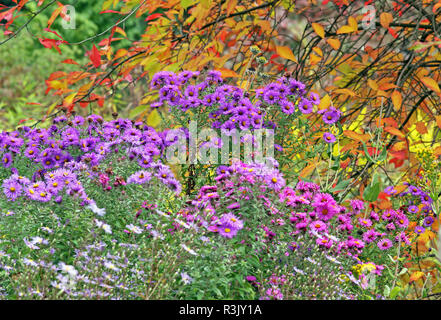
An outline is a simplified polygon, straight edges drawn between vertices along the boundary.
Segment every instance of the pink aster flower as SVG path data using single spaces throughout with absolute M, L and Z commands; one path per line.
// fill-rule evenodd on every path
M 388 238 L 384 238 L 378 242 L 377 245 L 381 250 L 386 250 L 392 247 L 392 243 L 391 240 L 387 239 Z

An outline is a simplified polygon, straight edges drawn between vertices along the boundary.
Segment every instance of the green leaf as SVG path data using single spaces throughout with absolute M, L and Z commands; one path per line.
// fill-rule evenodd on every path
M 392 299 L 395 299 L 401 290 L 401 288 L 399 287 L 395 287 L 391 290 L 390 294 L 390 298 Z
M 130 111 L 129 116 L 129 118 L 133 118 L 141 113 L 146 110 L 148 106 L 144 105 L 140 105 Z
M 365 201 L 372 202 L 376 201 L 379 195 L 380 191 L 380 181 L 378 181 L 370 185 L 364 190 L 363 197 Z
M 340 181 L 335 187 L 329 190 L 330 192 L 334 192 L 343 190 L 350 184 L 352 180 L 351 179 L 347 179 L 347 180 Z
M 181 6 L 184 10 L 185 9 L 192 5 L 195 2 L 192 0 L 181 0 Z
M 403 275 L 409 270 L 407 268 L 403 268 L 398 275 L 399 276 Z
M 383 295 L 386 297 L 389 297 L 390 296 L 390 292 L 391 292 L 390 288 L 387 284 L 384 289 Z

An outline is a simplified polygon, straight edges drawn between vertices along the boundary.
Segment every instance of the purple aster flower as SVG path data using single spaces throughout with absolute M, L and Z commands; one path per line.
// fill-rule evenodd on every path
M 22 187 L 17 181 L 10 179 L 6 179 L 8 180 L 4 180 L 3 187 L 3 191 L 6 196 L 10 201 L 14 201 L 21 195 L 22 191 Z
M 385 210 L 385 212 L 383 213 L 381 218 L 384 220 L 389 221 L 393 219 L 397 215 L 395 211 L 391 209 L 387 209 L 389 210 Z
M 335 206 L 331 205 L 323 205 L 325 206 L 320 206 L 316 207 L 314 211 L 317 213 L 317 217 L 322 220 L 324 221 L 328 221 L 338 212 Z
M 286 100 L 282 100 L 284 101 L 279 102 L 279 104 L 281 108 L 282 112 L 289 115 L 295 112 L 295 108 L 292 102 Z
M 332 133 L 326 132 L 323 134 L 323 138 L 326 143 L 334 143 L 336 140 L 336 138 Z
M 413 214 L 418 212 L 419 210 L 419 208 L 417 206 L 413 205 L 412 205 L 408 207 L 408 212 Z
M 420 235 L 421 234 L 425 232 L 425 228 L 421 226 L 416 226 L 414 230 L 416 234 Z
M 49 169 L 53 168 L 56 164 L 55 160 L 50 156 L 47 156 L 41 159 L 41 163 L 45 169 Z
M 395 222 L 396 223 L 398 227 L 403 228 L 407 228 L 409 224 L 409 220 L 408 219 L 404 214 L 401 214 L 397 216 Z
M 74 121 L 72 121 L 75 126 L 81 126 L 83 125 L 85 120 L 84 119 L 83 117 L 79 116 L 75 116 L 73 120 Z
M 305 85 L 299 81 L 297 81 L 293 79 L 294 80 L 290 80 L 288 87 L 288 94 L 291 95 L 301 96 L 302 95 L 305 93 Z
M 431 216 L 427 216 L 426 218 L 425 216 L 424 222 L 424 226 L 426 227 L 430 227 L 434 222 L 435 221 L 433 217 Z
M 340 117 L 339 113 L 335 110 L 332 110 L 325 113 L 324 113 L 322 118 L 325 123 L 328 124 L 332 124 L 336 122 Z
M 286 183 L 284 178 L 282 178 L 278 172 L 276 170 L 271 173 L 265 176 L 265 181 L 269 187 L 276 190 L 280 190 L 281 188 L 285 186 Z
M 418 188 L 412 185 L 410 185 L 409 188 L 410 193 L 415 196 L 419 196 L 421 192 L 422 191 Z
M 232 238 L 237 234 L 238 230 L 234 228 L 233 228 L 229 225 L 221 225 L 217 227 L 217 229 L 220 235 L 227 238 Z
M 5 153 L 2 158 L 2 163 L 5 168 L 9 168 L 12 164 L 13 162 L 12 158 L 12 154 L 8 152 L 9 153 Z
M 243 221 L 242 221 L 232 213 L 226 213 L 228 214 L 224 214 L 220 219 L 220 224 L 224 226 L 230 227 L 230 228 L 239 230 L 243 228 Z
M 301 98 L 300 102 L 299 102 L 298 106 L 300 110 L 303 114 L 310 114 L 313 110 L 313 106 L 311 102 L 307 99 L 305 98 Z
M 434 201 L 433 200 L 430 196 L 423 192 L 422 191 L 420 195 L 421 201 L 424 204 L 430 204 Z
M 321 104 L 320 103 L 320 99 L 318 94 L 311 92 L 309 96 L 310 101 L 315 105 Z

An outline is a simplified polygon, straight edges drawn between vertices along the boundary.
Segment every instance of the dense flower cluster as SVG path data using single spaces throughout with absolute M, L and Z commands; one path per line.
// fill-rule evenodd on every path
M 151 127 L 125 119 L 117 119 L 112 121 L 104 122 L 100 116 L 92 115 L 85 119 L 79 115 L 70 120 L 63 116 L 54 119 L 54 124 L 48 129 L 33 129 L 29 127 L 22 127 L 20 131 L 4 132 L 0 135 L 0 143 L 2 147 L 1 155 L 3 167 L 2 177 L 9 171 L 13 174 L 4 180 L 2 184 L 4 194 L 9 201 L 14 201 L 23 196 L 35 201 L 46 202 L 53 200 L 58 203 L 62 201 L 63 189 L 68 196 L 76 196 L 81 199 L 83 205 L 95 203 L 88 196 L 79 176 L 85 176 L 91 179 L 98 177 L 100 182 L 105 190 L 113 189 L 109 182 L 109 172 L 100 172 L 99 167 L 117 152 L 128 154 L 119 159 L 137 163 L 139 169 L 127 178 L 117 177 L 113 186 L 129 184 L 147 184 L 153 176 L 177 193 L 180 193 L 181 187 L 168 166 L 164 165 L 157 160 L 166 146 L 163 139 L 163 134 L 157 132 Z M 23 171 L 29 174 L 29 178 L 21 175 Z
M 256 90 L 256 95 L 252 97 L 242 89 L 235 86 L 224 84 L 219 71 L 210 71 L 202 82 L 195 84 L 189 84 L 191 80 L 199 79 L 199 72 L 185 71 L 177 75 L 171 72 L 158 72 L 151 80 L 151 89 L 159 89 L 159 101 L 151 107 L 157 107 L 166 104 L 173 108 L 186 112 L 191 109 L 206 108 L 212 127 L 226 131 L 237 129 L 244 130 L 248 129 L 252 130 L 264 128 L 275 129 L 278 125 L 268 117 L 270 108 L 276 108 L 288 117 L 297 110 L 304 114 L 310 114 L 313 110 L 313 106 L 321 103 L 318 95 L 314 93 L 307 94 L 305 85 L 299 81 L 283 77 L 276 82 L 269 84 L 263 88 Z M 334 113 L 330 113 L 336 122 Z

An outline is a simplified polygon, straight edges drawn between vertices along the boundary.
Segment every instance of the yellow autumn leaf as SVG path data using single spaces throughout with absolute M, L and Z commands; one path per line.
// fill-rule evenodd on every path
M 343 26 L 341 27 L 337 30 L 337 34 L 343 34 L 350 33 L 358 31 L 358 25 L 356 20 L 351 15 L 348 20 L 348 25 Z
M 324 29 L 322 25 L 318 23 L 312 23 L 313 30 L 314 30 L 316 34 L 320 36 L 322 39 L 326 36 L 325 35 Z
M 329 107 L 331 103 L 331 99 L 329 95 L 327 94 L 323 97 L 322 97 L 318 106 L 318 109 L 321 110 L 329 108 Z
M 437 93 L 441 93 L 441 91 L 439 87 L 437 82 L 433 79 L 428 77 L 425 77 L 421 78 L 421 80 L 425 85 L 427 87 Z
M 395 111 L 399 111 L 401 107 L 402 103 L 402 97 L 400 92 L 396 90 L 392 93 L 391 98 Z
M 77 93 L 73 93 L 71 94 L 65 98 L 64 97 L 63 104 L 64 106 L 68 106 L 68 105 L 72 104 L 73 101 Z
M 293 61 L 297 63 L 297 60 L 294 55 L 290 48 L 286 46 L 276 46 L 276 50 L 278 55 L 286 59 Z
M 348 95 L 352 97 L 356 96 L 356 93 L 353 91 L 349 89 L 343 88 L 342 89 L 338 89 L 332 92 L 337 93 L 344 94 Z
M 161 121 L 160 115 L 156 109 L 155 109 L 148 115 L 147 120 L 147 125 L 155 128 L 158 126 Z

